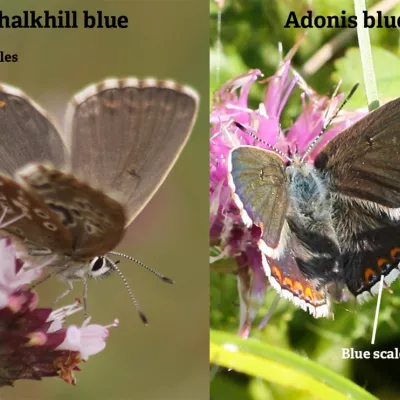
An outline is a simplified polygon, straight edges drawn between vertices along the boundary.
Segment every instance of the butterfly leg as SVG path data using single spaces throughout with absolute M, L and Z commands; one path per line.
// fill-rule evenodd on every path
M 83 297 L 84 315 L 84 319 L 86 320 L 88 316 L 87 313 L 87 279 L 83 279 Z
M 68 287 L 68 289 L 66 290 L 53 301 L 52 306 L 53 306 L 57 303 L 63 298 L 71 292 L 73 288 L 73 285 L 71 280 L 67 280 L 65 281 Z
M 46 248 L 30 248 L 32 249 L 28 249 L 28 254 L 31 256 L 45 256 L 53 254 L 51 250 Z
M 50 273 L 52 274 L 48 274 L 41 279 L 36 282 L 30 286 L 29 285 L 29 290 L 31 290 L 35 288 L 46 281 L 54 275 L 54 274 Z

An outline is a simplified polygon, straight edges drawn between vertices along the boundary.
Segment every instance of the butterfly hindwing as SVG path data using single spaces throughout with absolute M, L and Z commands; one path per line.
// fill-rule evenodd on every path
M 125 217 L 123 208 L 120 204 L 103 193 L 77 180 L 73 175 L 42 165 L 29 165 L 19 172 L 17 176 L 30 191 L 43 200 L 46 205 L 58 218 L 71 234 L 72 238 L 75 258 L 88 258 L 104 254 L 114 248 L 120 241 L 124 233 Z
M 88 183 L 102 183 L 102 187 L 112 194 L 118 193 L 117 199 L 124 205 L 127 211 L 127 224 L 131 221 L 147 203 L 163 181 L 172 167 L 189 136 L 197 111 L 197 94 L 192 90 L 169 81 L 127 79 L 123 80 L 109 79 L 97 85 L 92 85 L 76 95 L 71 103 L 67 112 L 67 135 L 72 149 L 71 170 Z
M 295 235 L 291 235 L 290 239 L 287 241 L 287 245 L 281 254 L 279 258 L 267 257 L 268 266 L 267 275 L 269 276 L 271 284 L 280 294 L 284 298 L 288 299 L 305 311 L 307 311 L 315 317 L 326 317 L 331 314 L 330 307 L 330 303 L 325 289 L 325 285 L 319 283 L 318 280 L 308 278 L 300 269 L 293 250 L 298 240 Z
M 71 234 L 58 217 L 46 205 L 41 199 L 28 190 L 22 185 L 7 177 L 0 175 L 0 202 L 2 218 L 1 224 L 4 231 L 8 232 L 24 241 L 29 246 L 36 248 L 48 249 L 54 252 L 71 252 L 73 243 Z
M 390 213 L 367 205 L 359 200 L 335 195 L 333 205 L 333 222 L 341 244 L 344 280 L 351 293 L 361 302 L 366 300 L 377 293 L 382 274 L 386 285 L 390 285 L 399 275 L 400 249 L 400 224 Z

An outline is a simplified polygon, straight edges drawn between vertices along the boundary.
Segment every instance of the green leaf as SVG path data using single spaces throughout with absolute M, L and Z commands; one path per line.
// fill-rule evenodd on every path
M 397 98 L 400 91 L 400 58 L 382 48 L 372 47 L 372 52 L 379 98 L 383 100 L 387 100 Z M 344 93 L 349 93 L 354 84 L 363 82 L 363 74 L 361 64 L 360 51 L 356 48 L 351 48 L 344 54 L 346 55 L 335 62 L 335 71 L 332 77 L 337 81 L 342 80 L 343 82 L 341 89 Z M 359 88 L 349 102 L 347 108 L 352 109 L 360 107 L 365 107 L 367 103 L 364 90 Z
M 210 362 L 255 377 L 260 377 L 270 382 L 294 389 L 300 390 L 319 398 L 326 400 L 344 400 L 350 398 L 360 400 L 377 400 L 374 396 L 344 377 L 336 374 L 330 370 L 292 352 L 265 344 L 251 339 L 245 340 L 240 338 L 235 335 L 211 329 L 210 336 Z

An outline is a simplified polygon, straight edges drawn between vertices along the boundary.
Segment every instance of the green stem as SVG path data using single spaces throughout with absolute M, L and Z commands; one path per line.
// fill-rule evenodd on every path
M 378 93 L 374 70 L 371 46 L 369 32 L 368 28 L 364 27 L 364 11 L 366 11 L 366 7 L 365 0 L 354 0 L 355 13 L 357 18 L 357 33 L 361 57 L 365 89 L 366 93 L 369 111 L 371 111 L 379 107 Z

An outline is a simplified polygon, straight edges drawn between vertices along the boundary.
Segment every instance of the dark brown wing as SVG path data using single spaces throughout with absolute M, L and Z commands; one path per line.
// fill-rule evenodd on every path
M 351 196 L 370 201 L 392 208 L 400 208 L 400 98 L 384 105 L 366 116 L 347 129 L 342 132 L 327 144 L 318 155 L 315 160 L 315 167 L 320 170 L 328 172 L 332 189 L 344 195 Z

